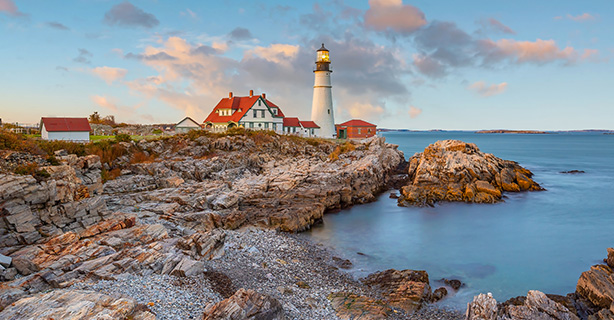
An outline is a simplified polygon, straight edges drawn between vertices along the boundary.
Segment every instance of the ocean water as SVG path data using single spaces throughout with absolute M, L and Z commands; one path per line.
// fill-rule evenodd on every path
M 513 160 L 534 173 L 534 179 L 548 190 L 539 192 L 506 193 L 505 202 L 497 204 L 446 203 L 427 208 L 397 207 L 395 199 L 389 199 L 389 192 L 382 194 L 376 202 L 325 215 L 323 223 L 304 235 L 334 249 L 339 255 L 352 261 L 355 267 L 349 271 L 358 278 L 387 268 L 428 270 L 433 289 L 441 285 L 437 280 L 443 278 L 459 279 L 466 285 L 456 293 L 452 293 L 439 304 L 462 310 L 480 292 L 491 292 L 498 301 L 521 295 L 532 289 L 563 295 L 574 291 L 579 275 L 607 256 L 606 247 L 614 247 L 614 136 L 597 133 L 563 133 L 543 135 L 517 134 L 480 134 L 464 132 L 389 132 L 383 134 L 389 143 L 397 144 L 407 159 L 437 140 L 454 139 L 475 143 L 481 150 L 504 159 Z M 558 172 L 569 170 L 584 170 L 585 174 L 562 174 Z

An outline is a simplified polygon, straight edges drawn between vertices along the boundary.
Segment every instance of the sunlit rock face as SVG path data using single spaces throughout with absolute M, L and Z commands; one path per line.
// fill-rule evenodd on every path
M 491 154 L 481 152 L 476 145 L 457 140 L 442 140 L 430 145 L 421 153 L 417 153 L 409 159 L 409 184 L 401 189 L 401 196 L 398 201 L 400 205 L 431 205 L 440 201 L 457 201 L 479 203 L 493 203 L 502 201 L 502 192 L 534 191 L 544 190 L 540 185 L 531 179 L 533 173 L 512 161 L 500 159 Z

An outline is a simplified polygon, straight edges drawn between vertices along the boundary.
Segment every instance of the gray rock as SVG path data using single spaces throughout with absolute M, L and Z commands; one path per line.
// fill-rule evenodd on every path
M 0 265 L 6 268 L 9 268 L 11 264 L 12 258 L 4 255 L 0 254 Z
M 494 298 L 491 293 L 486 294 L 480 294 L 477 296 L 475 296 L 472 302 L 468 304 L 466 314 L 466 320 L 497 320 L 497 302 Z
M 20 274 L 25 275 L 29 275 L 31 274 L 39 271 L 39 267 L 35 264 L 29 260 L 21 258 L 14 258 L 12 261 L 12 265 Z

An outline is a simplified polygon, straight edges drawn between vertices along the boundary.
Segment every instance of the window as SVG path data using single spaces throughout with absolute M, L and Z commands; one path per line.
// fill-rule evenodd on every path
M 328 109 L 328 114 L 330 114 L 330 109 Z
M 261 100 L 258 100 L 258 106 L 261 106 Z
M 257 116 L 257 110 L 254 109 L 253 112 L 253 118 L 256 118 Z
M 277 115 L 277 109 L 274 108 L 270 110 L 272 110 L 273 115 Z
M 368 133 L 371 133 L 371 128 L 368 128 Z
M 273 131 L 277 131 L 277 124 L 275 123 L 273 123 L 272 126 Z
M 250 128 L 254 128 L 254 123 L 252 122 L 250 122 L 249 125 Z
M 358 134 L 361 134 L 361 130 L 362 129 L 358 128 Z
M 264 123 L 264 128 L 267 129 L 269 128 L 269 123 L 267 122 Z
M 265 118 L 265 110 L 260 110 L 261 112 L 261 118 Z
M 259 122 L 258 127 L 262 127 L 262 123 L 260 123 Z

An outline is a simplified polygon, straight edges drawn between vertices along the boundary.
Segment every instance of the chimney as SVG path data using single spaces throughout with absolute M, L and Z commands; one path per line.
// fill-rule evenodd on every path
M 231 92 L 229 92 L 229 98 L 232 98 L 233 97 L 233 93 Z
M 266 93 L 262 93 L 261 95 L 263 99 L 266 99 Z
M 249 93 L 249 94 L 250 99 L 253 95 L 253 90 L 250 90 Z

